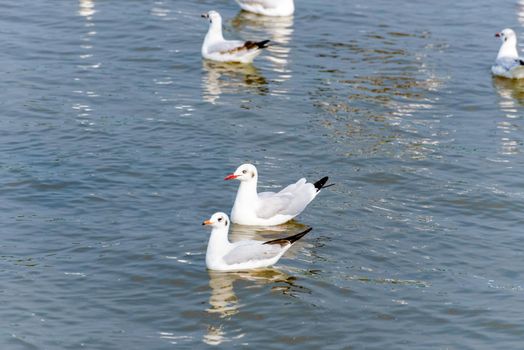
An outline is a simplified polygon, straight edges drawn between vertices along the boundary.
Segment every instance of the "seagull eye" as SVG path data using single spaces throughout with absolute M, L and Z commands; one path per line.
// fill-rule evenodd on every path
M 222 217 L 221 216 L 218 220 L 219 222 L 222 221 Z
M 247 173 L 247 170 L 243 170 L 242 173 L 245 174 Z

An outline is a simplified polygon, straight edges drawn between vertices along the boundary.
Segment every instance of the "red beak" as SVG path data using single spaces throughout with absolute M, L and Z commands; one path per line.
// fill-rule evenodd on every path
M 495 36 L 496 37 L 500 37 L 500 33 L 496 33 Z
M 230 180 L 235 179 L 239 176 L 234 174 L 230 174 L 228 175 L 223 179 L 226 180 Z

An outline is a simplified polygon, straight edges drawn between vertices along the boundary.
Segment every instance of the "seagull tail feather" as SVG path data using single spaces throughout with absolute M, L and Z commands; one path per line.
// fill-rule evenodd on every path
M 324 188 L 326 188 L 334 185 L 335 184 L 330 184 L 326 185 L 327 181 L 328 181 L 329 177 L 326 176 L 326 177 L 321 178 L 321 179 L 314 183 L 314 186 L 317 190 L 317 192 Z

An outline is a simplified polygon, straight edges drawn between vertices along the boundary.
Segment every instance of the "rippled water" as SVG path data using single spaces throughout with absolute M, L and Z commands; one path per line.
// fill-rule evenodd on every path
M 168 349 L 206 346 L 311 349 L 325 348 L 414 349 L 520 349 L 524 335 L 523 266 L 524 183 L 523 178 L 524 83 L 491 78 L 489 68 L 500 45 L 492 34 L 506 27 L 515 28 L 524 43 L 524 2 L 507 1 L 417 2 L 365 1 L 298 1 L 294 18 L 268 19 L 240 12 L 233 1 L 103 1 L 93 0 L 38 2 L 4 0 L 0 23 L 3 47 L 0 53 L 0 171 L 1 175 L 0 216 L 3 227 L 0 244 L 0 349 Z M 328 174 L 337 185 L 322 192 L 297 221 L 271 230 L 233 227 L 232 237 L 274 238 L 310 225 L 315 228 L 273 268 L 256 272 L 218 273 L 205 270 L 204 255 L 209 233 L 199 224 L 216 210 L 230 211 L 237 185 L 221 179 L 246 160 L 258 165 L 262 188 L 278 188 L 305 174 L 311 181 Z M 221 11 L 227 38 L 271 39 L 275 44 L 250 67 L 202 62 L 199 49 L 208 25 L 198 14 L 211 9 Z

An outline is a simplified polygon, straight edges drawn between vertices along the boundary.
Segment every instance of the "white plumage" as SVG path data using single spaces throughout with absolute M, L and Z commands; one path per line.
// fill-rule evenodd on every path
M 517 49 L 517 37 L 515 33 L 512 29 L 507 28 L 500 32 L 495 34 L 495 36 L 500 38 L 502 42 L 495 63 L 491 68 L 493 75 L 506 78 L 517 79 L 524 78 L 524 60 L 519 57 Z
M 230 223 L 228 216 L 224 213 L 219 212 L 214 214 L 210 219 L 203 222 L 203 225 L 208 225 L 212 227 L 211 235 L 208 244 L 206 255 L 206 265 L 208 269 L 222 271 L 234 271 L 266 267 L 274 265 L 281 257 L 292 245 L 296 241 L 309 232 L 311 228 L 289 237 L 263 242 L 265 241 L 245 240 L 231 243 L 228 238 L 228 234 Z
M 202 56 L 206 59 L 223 62 L 231 62 L 248 63 L 252 62 L 254 58 L 260 54 L 262 49 L 266 47 L 269 40 L 266 40 L 258 42 L 233 40 L 225 40 L 222 33 L 222 19 L 219 13 L 215 11 L 209 11 L 208 13 L 202 14 L 202 17 L 209 19 L 210 25 L 201 49 Z
M 294 12 L 294 0 L 235 0 L 243 10 L 267 16 L 291 16 Z
M 257 193 L 257 185 L 258 175 L 256 167 L 251 164 L 242 164 L 234 173 L 227 176 L 226 180 L 236 179 L 240 181 L 240 184 L 231 214 L 232 222 L 244 225 L 265 225 L 265 226 L 282 224 L 292 219 L 301 213 L 306 207 L 318 194 L 321 188 L 325 187 L 328 177 L 325 177 L 314 184 L 306 182 L 306 178 L 302 178 L 295 183 L 288 186 L 277 193 L 273 192 L 265 192 Z

